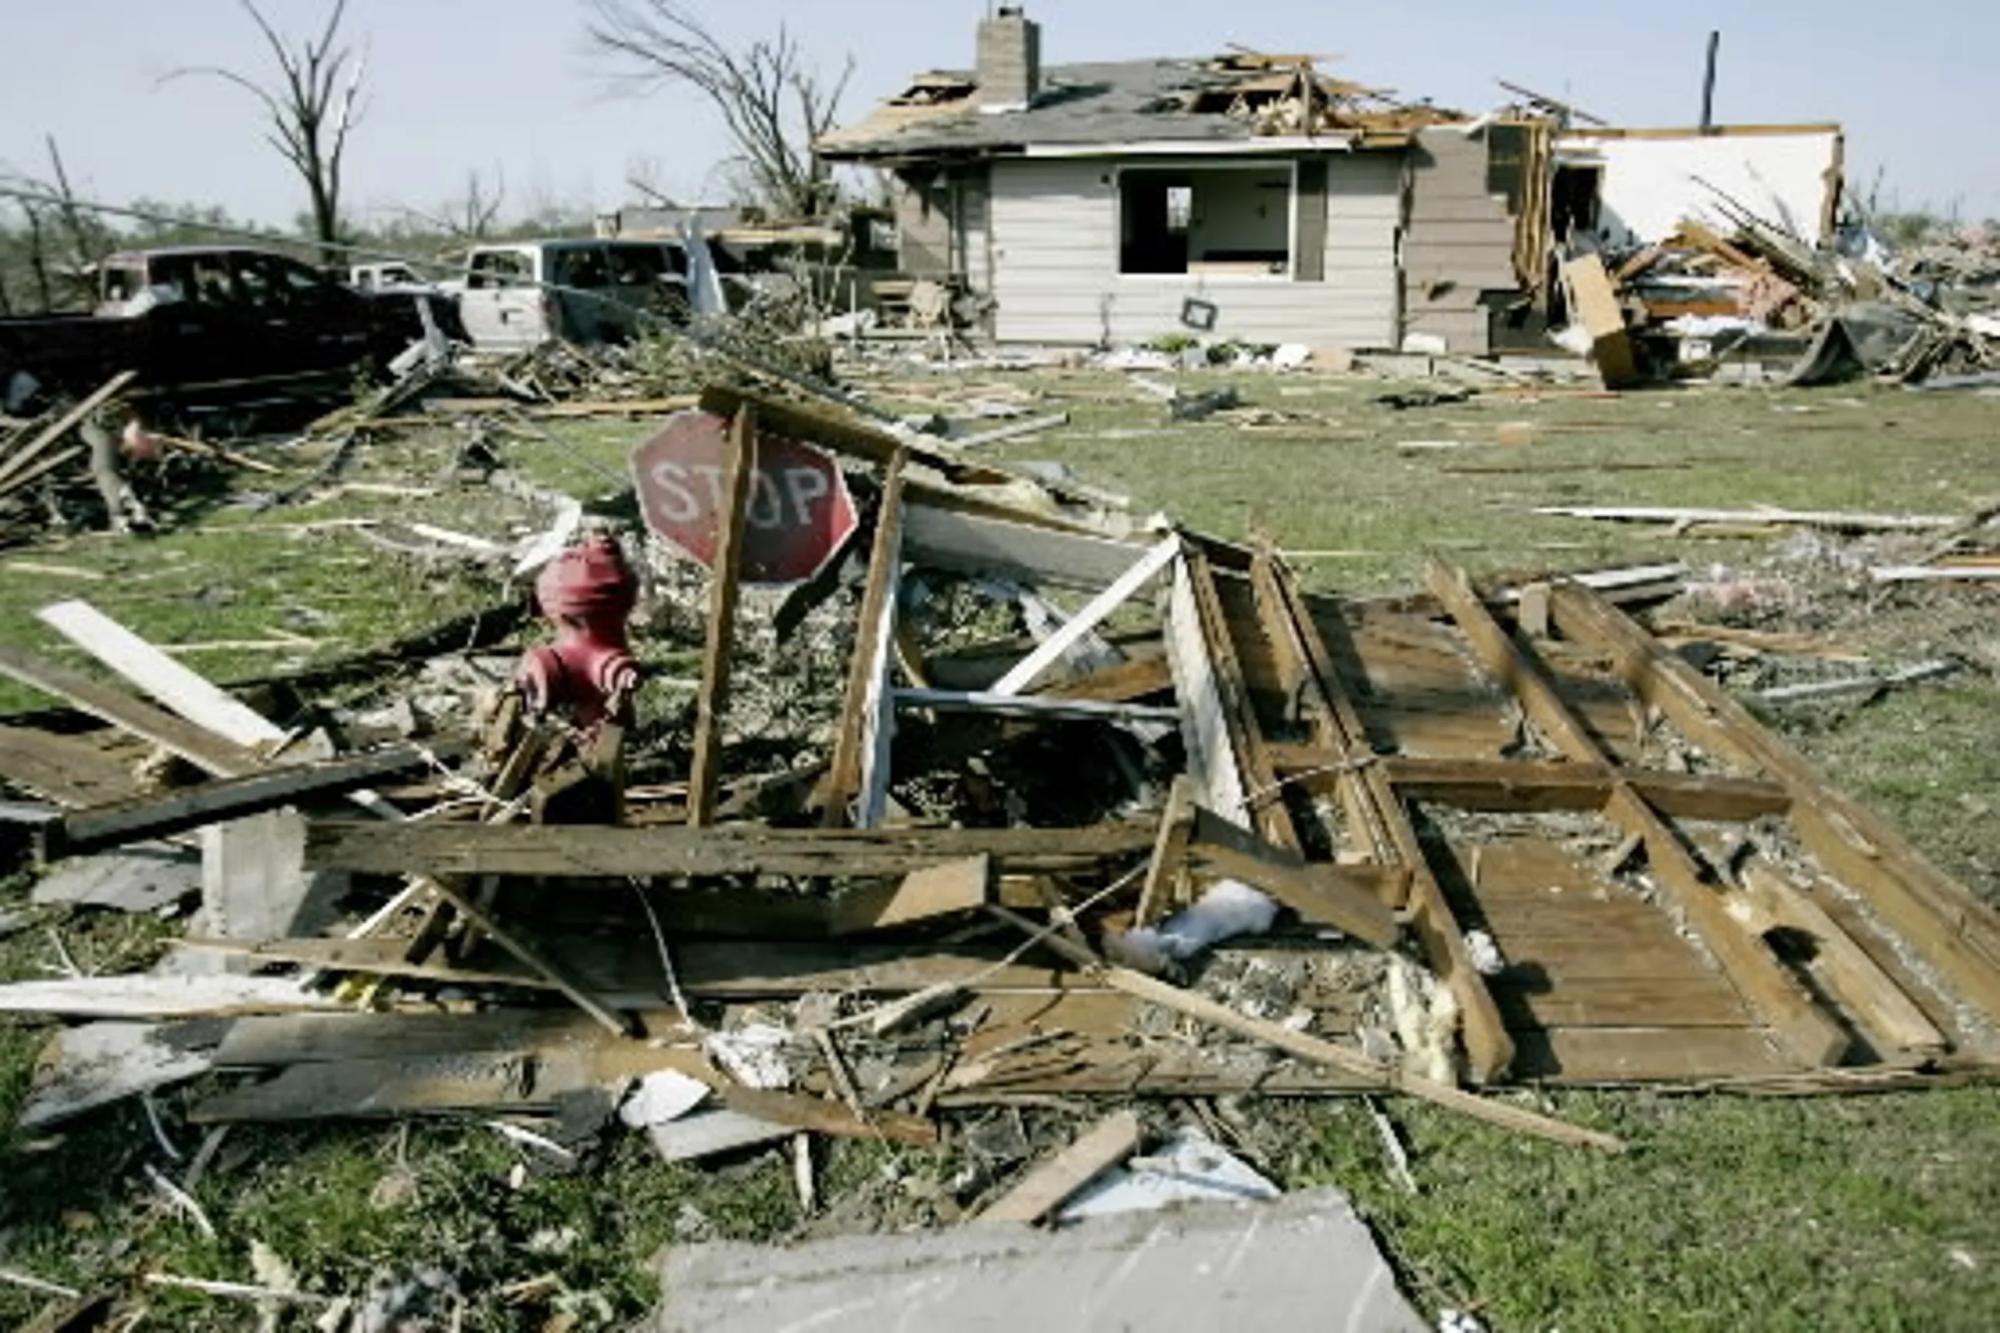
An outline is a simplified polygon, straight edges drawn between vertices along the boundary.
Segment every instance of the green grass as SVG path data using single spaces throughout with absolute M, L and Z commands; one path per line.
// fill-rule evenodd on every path
M 1521 1139 L 1420 1105 L 1393 1103 L 1422 1193 L 1404 1195 L 1388 1176 L 1374 1128 L 1354 1104 L 1244 1101 L 1254 1155 L 1288 1189 L 1331 1183 L 1349 1192 L 1420 1304 L 1475 1309 L 1497 1329 L 1990 1328 L 2000 1286 L 2000 1093 L 1980 1089 L 1800 1100 L 1612 1094 L 1554 1095 L 1549 1110 L 1628 1137 L 1635 1150 L 1618 1158 Z M 1369 591 L 1410 586 L 1431 551 L 1481 571 L 1663 559 L 1747 567 L 1769 547 L 1525 515 L 1537 503 L 1609 503 L 1961 511 L 2000 488 L 1990 404 L 1969 397 L 1846 389 L 1808 393 L 1712 390 L 1392 411 L 1371 401 L 1385 386 L 1368 380 L 1217 372 L 1189 378 L 1238 385 L 1256 405 L 1316 416 L 1301 425 L 1245 433 L 1222 420 L 1165 426 L 1161 407 L 1111 374 L 972 375 L 995 386 L 1031 386 L 1074 417 L 1070 428 L 1002 446 L 1002 457 L 1061 459 L 1087 480 L 1227 538 L 1267 527 L 1288 550 L 1353 553 L 1299 559 L 1314 586 Z M 451 1272 L 467 1298 L 467 1329 L 536 1327 L 566 1307 L 599 1327 L 597 1298 L 628 1319 L 656 1298 L 644 1259 L 687 1233 L 767 1240 L 805 1231 L 783 1153 L 713 1169 L 662 1165 L 639 1138 L 618 1135 L 582 1173 L 508 1181 L 521 1152 L 476 1123 L 236 1128 L 199 1195 L 222 1234 L 213 1244 L 155 1205 L 138 1165 L 160 1157 L 136 1106 L 89 1117 L 53 1143 L 0 1137 L 0 1263 L 86 1287 L 142 1266 L 248 1282 L 250 1241 L 272 1245 L 317 1292 L 357 1292 L 380 1270 Z M 405 517 L 498 537 L 534 517 L 514 502 L 432 481 L 453 443 L 437 434 L 363 451 L 349 476 L 444 487 L 425 499 L 363 495 L 261 515 L 211 509 L 198 524 L 144 540 L 91 536 L 0 552 L 0 640 L 62 653 L 27 612 L 57 595 L 83 595 L 162 643 L 265 636 L 299 605 L 339 617 L 307 661 L 386 642 L 504 593 L 495 581 L 379 554 L 346 533 L 257 534 L 252 525 L 336 517 Z M 2000 897 L 2000 686 L 1974 670 L 1873 703 L 1783 718 L 1794 740 L 1980 893 Z M 858 1215 L 888 1225 L 924 1221 L 953 1155 L 822 1144 L 821 1187 L 836 1226 Z M 1851 602 L 1828 626 L 1886 657 L 1913 657 L 1936 626 L 1992 625 L 1992 592 L 1928 588 Z M 508 444 L 507 457 L 535 480 L 593 499 L 613 490 L 646 424 L 599 422 L 554 427 L 555 442 Z M 143 966 L 170 926 L 92 915 L 50 920 L 87 970 Z M 0 1020 L 0 1117 L 10 1124 L 46 1026 Z M 160 1296 L 149 1328 L 243 1327 L 251 1312 L 193 1296 Z M 0 942 L 0 979 L 40 975 L 53 951 L 39 928 Z M 189 659 L 216 678 L 266 673 L 272 655 L 212 653 Z M 102 572 L 100 581 L 9 572 L 19 560 Z M 1528 446 L 1490 444 L 1497 423 L 1521 420 L 1542 430 Z M 24 1320 L 41 1302 L 0 1285 L 0 1322 Z M 406 1160 L 415 1188 L 385 1202 L 380 1183 Z M 1451 451 L 1399 453 L 1399 440 L 1472 440 Z M 514 1305 L 501 1289 L 548 1274 L 555 1282 Z M 185 1147 L 179 1092 L 158 1099 Z M 44 704 L 22 691 L 0 693 L 0 710 Z M 0 884 L 0 908 L 20 902 L 20 879 Z M 940 377 L 921 391 L 954 396 L 966 385 Z M 1690 464 L 1611 471 L 1604 464 Z

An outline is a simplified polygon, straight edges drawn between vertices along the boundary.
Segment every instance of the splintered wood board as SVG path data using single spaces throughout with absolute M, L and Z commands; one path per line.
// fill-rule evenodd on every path
M 1489 983 L 1517 1044 L 1516 1077 L 1562 1082 L 1683 1081 L 1774 1074 L 1802 1068 L 1779 1052 L 1733 987 L 1693 944 L 1679 934 L 1668 913 L 1552 844 L 1519 837 L 1457 848 L 1457 862 L 1467 878 L 1450 886 L 1455 899 L 1464 899 L 1468 924 L 1492 933 L 1508 966 Z

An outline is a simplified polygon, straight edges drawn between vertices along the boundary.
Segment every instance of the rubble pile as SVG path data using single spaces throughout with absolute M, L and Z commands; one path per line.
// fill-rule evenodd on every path
M 1784 381 L 1798 385 L 1831 383 L 1864 374 L 1931 388 L 1982 385 L 2000 364 L 2000 258 L 1989 235 L 1977 229 L 1956 231 L 1899 251 L 1859 222 L 1843 227 L 1833 248 L 1822 250 L 1804 242 L 1781 226 L 1743 214 L 1729 236 L 1690 219 L 1663 242 L 1601 255 L 1638 363 L 1627 370 L 1612 355 L 1613 379 L 1644 373 L 1662 379 L 1709 374 L 1732 355 L 1749 353 L 1761 344 L 1792 360 Z M 1604 329 L 1563 340 L 1583 352 L 1603 347 Z M 1570 263 L 1572 309 L 1580 311 L 1573 259 Z

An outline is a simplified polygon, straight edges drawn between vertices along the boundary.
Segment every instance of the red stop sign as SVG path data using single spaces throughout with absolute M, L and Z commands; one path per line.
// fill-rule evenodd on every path
M 830 456 L 813 446 L 758 431 L 756 469 L 746 501 L 746 527 L 740 562 L 741 579 L 749 583 L 784 584 L 811 578 L 851 535 L 857 524 L 855 506 L 840 469 Z M 676 413 L 661 432 L 632 451 L 630 464 L 641 508 L 650 530 L 703 565 L 713 568 L 718 542 L 729 458 L 727 418 L 700 411 Z

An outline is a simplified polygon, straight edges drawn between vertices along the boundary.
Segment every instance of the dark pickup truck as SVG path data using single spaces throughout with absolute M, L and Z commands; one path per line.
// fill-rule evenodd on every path
M 116 253 L 100 264 L 99 301 L 94 313 L 0 319 L 0 409 L 17 411 L 48 398 L 80 396 L 124 368 L 136 371 L 135 388 L 145 396 L 186 404 L 247 400 L 269 395 L 308 396 L 317 387 L 338 393 L 350 385 L 356 368 L 383 366 L 423 332 L 410 294 L 360 294 L 285 254 L 249 247 L 176 247 Z

